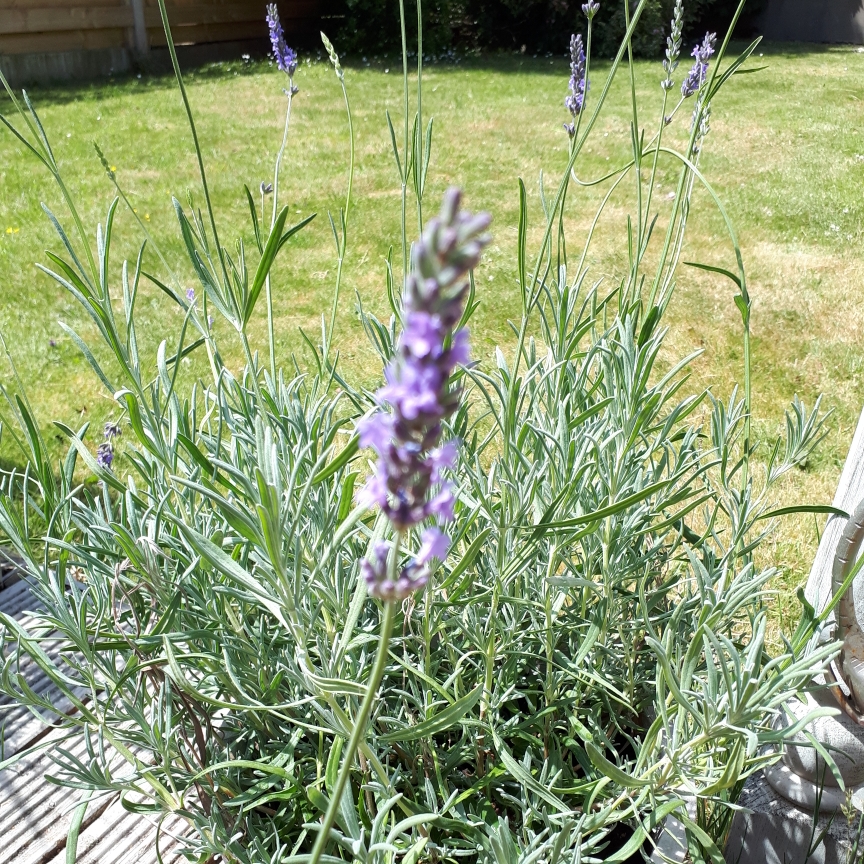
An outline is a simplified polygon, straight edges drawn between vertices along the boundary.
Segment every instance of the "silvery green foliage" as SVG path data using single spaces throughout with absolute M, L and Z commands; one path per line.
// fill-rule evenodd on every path
M 751 468 L 748 370 L 744 399 L 686 393 L 689 358 L 663 362 L 664 325 L 695 172 L 685 160 L 657 276 L 644 279 L 652 220 L 641 198 L 630 229 L 628 274 L 608 289 L 565 253 L 563 212 L 574 165 L 607 91 L 597 85 L 556 197 L 545 196 L 545 235 L 530 270 L 524 194 L 516 266 L 524 306 L 514 345 L 501 346 L 494 362 L 464 370 L 464 397 L 448 431 L 461 440 L 452 550 L 425 590 L 400 606 L 381 687 L 332 831 L 325 861 L 477 861 L 491 864 L 620 861 L 649 848 L 663 819 L 672 812 L 687 825 L 691 856 L 718 861 L 729 808 L 746 777 L 768 762 L 788 731 L 773 728 L 784 702 L 810 680 L 833 646 L 803 651 L 817 623 L 810 610 L 779 657 L 766 649 L 764 596 L 773 571 L 756 566 L 752 554 L 771 526 L 772 482 L 807 457 L 821 434 L 822 417 L 795 402 L 784 441 L 771 449 L 766 473 Z M 10 427 L 26 452 L 27 468 L 3 474 L 0 525 L 44 605 L 29 629 L 2 615 L 3 664 L 0 691 L 37 710 L 52 706 L 27 687 L 19 666 L 35 662 L 76 709 L 58 724 L 88 744 L 87 760 L 74 759 L 63 742 L 53 748 L 55 783 L 120 795 L 129 808 L 182 815 L 192 827 L 184 843 L 193 859 L 254 863 L 307 861 L 376 654 L 382 607 L 367 597 L 359 563 L 388 530 L 384 519 L 353 502 L 369 469 L 353 430 L 373 404 L 336 371 L 325 347 L 309 374 L 262 371 L 247 337 L 256 302 L 287 234 L 283 210 L 265 239 L 252 204 L 258 259 L 220 247 L 214 222 L 176 210 L 199 300 L 144 272 L 145 253 L 119 268 L 110 258 L 116 201 L 98 232 L 95 256 L 69 197 L 75 242 L 52 216 L 66 250 L 48 268 L 92 317 L 100 338 L 89 346 L 72 334 L 117 405 L 123 431 L 113 465 L 97 462 L 87 429 L 62 429 L 71 444 L 63 464 L 53 466 L 25 396 L 13 381 L 5 389 Z M 137 350 L 134 301 L 143 278 L 157 282 L 185 314 L 179 332 L 147 358 Z M 225 364 L 208 320 L 208 304 L 232 324 L 248 362 L 239 375 Z M 384 363 L 398 340 L 400 307 L 389 325 L 360 312 Z M 21 112 L 34 131 L 27 145 L 63 183 L 30 103 Z M 211 377 L 187 381 L 180 359 L 192 350 L 206 354 Z M 653 144 L 638 143 L 631 166 L 650 175 Z M 742 268 L 734 275 L 746 335 L 750 307 Z M 727 78 L 708 78 L 706 105 Z M 697 819 L 687 817 L 685 797 L 697 797 Z M 406 195 L 408 152 L 398 167 Z M 417 130 L 411 148 L 429 160 Z M 406 559 L 420 540 L 408 535 Z

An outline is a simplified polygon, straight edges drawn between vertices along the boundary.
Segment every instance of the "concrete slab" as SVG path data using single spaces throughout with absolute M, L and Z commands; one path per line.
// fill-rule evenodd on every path
M 790 804 L 786 799 L 778 795 L 760 772 L 749 779 L 738 802 L 746 810 L 738 812 L 734 819 L 724 855 L 728 864 L 848 864 L 859 833 L 859 821 L 863 815 L 852 806 L 843 809 L 851 814 L 851 821 L 841 810 L 829 815 L 824 814 L 814 821 L 814 817 Z M 824 835 L 821 842 L 816 842 L 823 831 Z

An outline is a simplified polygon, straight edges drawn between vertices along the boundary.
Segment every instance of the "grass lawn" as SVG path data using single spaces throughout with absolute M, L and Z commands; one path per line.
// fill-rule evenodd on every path
M 782 422 L 782 410 L 796 392 L 810 405 L 821 391 L 834 411 L 831 435 L 805 470 L 788 479 L 783 504 L 830 501 L 864 397 L 861 381 L 864 316 L 864 198 L 864 53 L 850 47 L 765 46 L 749 65 L 767 65 L 760 73 L 734 78 L 715 102 L 701 166 L 720 194 L 739 232 L 754 303 L 754 385 L 758 435 L 775 434 Z M 567 160 L 567 137 L 562 128 L 568 69 L 564 58 L 499 57 L 426 67 L 423 113 L 436 119 L 426 201 L 433 206 L 446 186 L 456 182 L 466 190 L 468 207 L 491 210 L 495 239 L 477 275 L 480 304 L 472 334 L 476 354 L 485 356 L 512 339 L 506 322 L 519 314 L 516 262 L 517 176 L 526 182 L 536 241 L 541 213 L 537 180 L 541 170 L 555 185 Z M 90 144 L 98 140 L 127 192 L 173 262 L 182 262 L 180 240 L 169 197 L 197 189 L 197 169 L 174 79 L 146 76 L 73 88 L 32 89 L 32 96 L 88 227 L 103 219 L 113 193 Z M 57 322 L 61 319 L 88 336 L 88 323 L 73 300 L 33 265 L 60 244 L 40 206 L 42 200 L 63 219 L 61 197 L 42 168 L 6 132 L 0 135 L 0 326 L 45 429 L 53 419 L 100 422 L 117 410 Z M 341 92 L 329 64 L 301 64 L 281 194 L 297 216 L 320 214 L 279 256 L 275 280 L 278 350 L 282 363 L 302 347 L 298 327 L 316 336 L 332 295 L 336 259 L 326 211 L 337 211 L 344 199 L 348 142 Z M 401 123 L 401 77 L 393 59 L 347 66 L 346 77 L 355 121 L 357 165 L 336 345 L 348 372 L 371 384 L 380 375 L 356 318 L 355 291 L 376 311 L 384 312 L 385 256 L 399 241 L 399 188 L 385 118 L 385 108 Z M 188 82 L 224 244 L 251 234 L 243 188 L 269 179 L 284 116 L 283 80 L 270 65 L 237 63 L 192 72 Z M 694 387 L 710 385 L 723 397 L 741 376 L 741 324 L 727 280 L 683 267 L 670 316 L 672 346 L 677 352 L 705 349 L 694 368 Z M 625 160 L 629 145 L 629 79 L 620 73 L 605 112 L 578 168 L 581 177 L 595 177 Z M 704 193 L 696 192 L 684 258 L 730 267 L 734 259 L 720 219 Z M 770 554 L 784 570 L 778 582 L 783 597 L 805 577 L 817 541 L 813 519 L 785 524 Z M 626 268 L 625 210 L 633 185 L 625 183 L 605 217 L 591 264 L 594 275 L 613 279 Z M 175 336 L 180 317 L 161 294 L 148 288 L 140 305 L 139 333 L 146 332 L 151 348 Z M 660 119 L 660 64 L 639 62 L 636 77 L 649 138 Z M 571 245 L 579 243 L 599 193 L 570 189 Z M 130 214 L 119 212 L 116 283 L 123 255 L 133 257 L 140 237 Z M 664 204 L 677 176 L 672 162 L 661 166 L 655 193 Z M 686 132 L 688 109 L 669 130 L 674 141 Z M 264 351 L 265 325 L 262 302 L 255 332 Z M 597 91 L 607 66 L 595 63 L 591 77 Z M 2 441 L 2 455 L 17 458 L 8 440 Z

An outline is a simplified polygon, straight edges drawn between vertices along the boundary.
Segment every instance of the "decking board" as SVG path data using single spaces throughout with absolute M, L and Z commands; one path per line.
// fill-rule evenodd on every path
M 0 696 L 0 752 L 5 759 L 15 755 L 37 741 L 50 731 L 52 724 L 61 713 L 68 713 L 73 706 L 52 683 L 46 673 L 28 657 L 24 657 L 15 672 L 20 674 L 32 690 L 55 706 L 56 711 L 45 710 L 40 712 L 43 720 L 38 719 L 27 707 L 18 705 L 10 696 Z M 38 609 L 40 604 L 32 594 L 29 583 L 23 578 L 0 590 L 0 611 L 16 619 L 26 628 L 30 613 Z M 60 645 L 53 640 L 44 640 L 41 645 L 51 659 L 59 657 Z M 85 694 L 82 689 L 78 695 Z
M 114 800 L 99 817 L 80 833 L 77 849 L 76 864 L 154 864 L 158 864 L 155 846 L 157 826 L 146 817 L 128 813 L 118 800 Z M 168 817 L 163 824 L 159 837 L 159 850 L 164 864 L 171 864 L 184 860 L 175 849 L 177 845 L 174 837 L 186 827 L 182 819 Z M 46 864 L 65 864 L 65 849 L 46 862 Z
M 36 717 L 28 710 L 7 697 L 0 697 L 0 717 L 3 758 L 9 758 L 38 743 L 55 742 L 25 756 L 0 774 L 0 864 L 65 864 L 65 845 L 74 809 L 83 793 L 44 781 L 45 773 L 59 773 L 51 757 L 51 750 L 59 744 L 79 758 L 87 756 L 85 742 L 76 736 L 64 741 L 67 733 Z M 157 864 L 155 841 L 157 834 L 156 824 L 140 814 L 129 813 L 121 806 L 117 794 L 101 798 L 89 804 L 79 838 L 77 864 Z M 27 626 L 30 612 L 39 607 L 26 580 L 8 581 L 8 587 L 0 588 L 0 610 Z M 31 688 L 46 695 L 58 711 L 66 713 L 72 710 L 71 704 L 64 700 L 36 664 L 26 659 L 18 669 Z M 175 837 L 189 828 L 181 818 L 169 817 L 163 824 L 160 840 L 160 851 L 164 864 L 173 864 L 183 860 L 177 851 Z M 58 656 L 59 646 L 48 641 L 42 643 L 50 657 Z

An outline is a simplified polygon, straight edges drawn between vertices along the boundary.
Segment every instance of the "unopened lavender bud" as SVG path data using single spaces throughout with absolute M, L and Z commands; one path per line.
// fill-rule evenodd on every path
M 437 249 L 439 254 L 445 255 L 451 252 L 458 241 L 458 233 L 454 228 L 446 227 L 441 230 L 438 238 Z
M 667 77 L 661 83 L 662 88 L 667 91 L 674 86 L 672 75 L 678 65 L 680 54 L 681 41 L 683 22 L 683 0 L 677 0 L 674 10 L 669 37 L 667 37 L 667 45 L 663 67 Z
M 460 233 L 466 237 L 466 242 L 464 248 L 465 254 L 475 258 L 479 257 L 482 247 L 478 241 L 472 241 L 467 238 L 476 237 L 486 230 L 491 223 L 491 216 L 487 213 L 481 213 L 475 215 L 467 221 Z M 482 246 L 487 245 L 485 241 Z
M 373 547 L 371 558 L 361 560 L 361 573 L 369 591 L 374 597 L 377 588 L 387 580 L 387 564 L 388 548 L 387 544 L 380 542 Z
M 462 191 L 456 187 L 450 187 L 445 193 L 440 212 L 440 221 L 446 225 L 450 224 L 455 220 L 461 201 Z
M 589 21 L 595 16 L 599 8 L 599 3 L 592 0 L 588 0 L 590 1 L 582 5 L 582 10 L 584 14 L 585 14 Z

